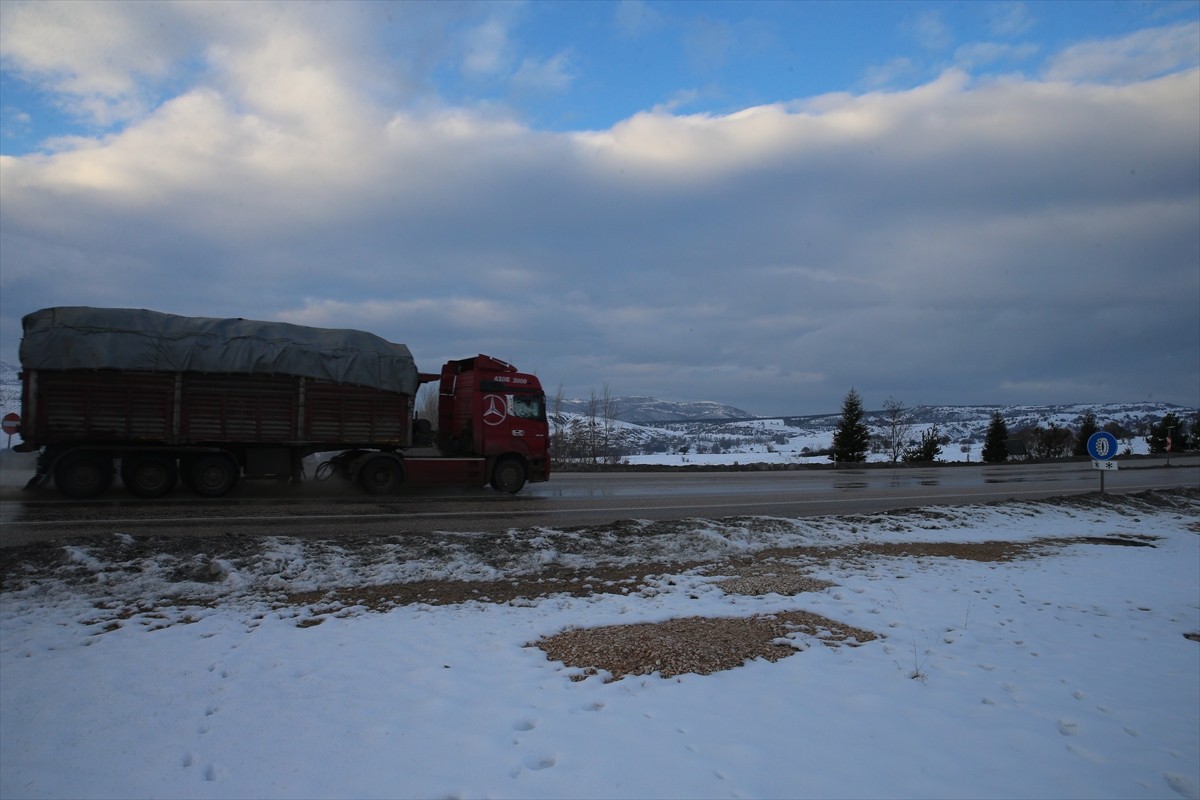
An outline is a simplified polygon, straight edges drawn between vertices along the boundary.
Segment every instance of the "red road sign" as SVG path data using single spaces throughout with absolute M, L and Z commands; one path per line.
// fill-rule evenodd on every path
M 0 427 L 5 434 L 12 435 L 16 433 L 20 430 L 20 425 L 21 419 L 20 415 L 14 412 L 10 412 L 3 417 Z

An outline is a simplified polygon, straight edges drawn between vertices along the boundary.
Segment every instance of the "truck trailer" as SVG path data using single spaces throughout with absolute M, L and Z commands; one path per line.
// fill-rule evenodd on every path
M 24 316 L 21 349 L 22 415 L 18 451 L 39 453 L 37 471 L 27 489 L 51 478 L 59 492 L 71 498 L 95 497 L 109 488 L 117 474 L 128 492 L 141 497 L 161 497 L 181 482 L 200 496 L 221 497 L 244 479 L 265 478 L 302 482 L 309 456 L 328 455 L 313 472 L 318 477 L 340 476 L 377 495 L 392 494 L 405 485 L 490 485 L 498 491 L 516 493 L 527 483 L 548 480 L 550 468 L 545 397 L 538 378 L 485 354 L 444 363 L 439 373 L 420 373 L 408 348 L 362 331 L 240 319 L 193 318 L 140 309 L 54 307 Z M 438 388 L 437 422 L 415 417 L 415 397 L 421 384 L 435 382 Z

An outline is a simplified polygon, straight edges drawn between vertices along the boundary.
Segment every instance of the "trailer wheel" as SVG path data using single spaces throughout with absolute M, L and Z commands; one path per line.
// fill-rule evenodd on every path
M 494 467 L 491 482 L 491 486 L 497 491 L 516 494 L 522 489 L 527 479 L 525 465 L 517 458 L 506 458 L 499 461 Z
M 221 497 L 233 489 L 240 476 L 240 470 L 236 461 L 228 454 L 214 453 L 199 456 L 191 461 L 187 469 L 188 482 L 195 493 L 205 497 Z
M 383 456 L 378 456 L 368 460 L 359 471 L 359 480 L 366 491 L 373 495 L 384 495 L 397 493 L 403 481 L 403 473 L 400 465 L 394 458 Z
M 113 463 L 111 458 L 104 454 L 84 451 L 67 454 L 54 465 L 55 485 L 62 494 L 73 499 L 84 499 L 94 497 L 102 493 L 111 485 L 113 477 Z
M 167 494 L 175 487 L 178 477 L 178 469 L 174 457 L 160 453 L 133 455 L 122 459 L 121 470 L 122 482 L 130 493 L 140 497 L 149 498 L 161 497 Z

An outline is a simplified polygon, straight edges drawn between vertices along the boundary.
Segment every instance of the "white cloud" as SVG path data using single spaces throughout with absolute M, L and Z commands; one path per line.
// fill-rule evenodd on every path
M 1025 2 L 1000 2 L 987 5 L 987 21 L 989 29 L 997 36 L 1012 37 L 1029 32 L 1035 25 L 1034 20 Z
M 700 96 L 700 92 L 695 89 L 684 89 L 676 92 L 666 101 L 653 107 L 650 113 L 671 113 L 694 103 Z
M 940 12 L 936 10 L 926 10 L 906 22 L 903 29 L 924 48 L 933 51 L 945 50 L 952 44 L 954 37 L 953 33 L 944 20 Z
M 572 67 L 572 55 L 565 50 L 545 60 L 541 61 L 527 57 L 513 75 L 512 82 L 516 89 L 528 91 L 562 91 L 569 88 L 574 78 Z
M 470 75 L 488 77 L 492 77 L 508 71 L 512 56 L 511 51 L 512 46 L 509 39 L 509 19 L 499 16 L 492 16 L 471 30 L 467 35 L 462 64 L 463 71 Z
M 0 136 L 24 136 L 30 128 L 32 119 L 29 113 L 15 107 L 5 106 L 0 108 Z
M 173 4 L 116 2 L 106 3 L 70 2 L 63 0 L 41 0 L 37 2 L 6 2 L 0 5 L 0 48 L 7 66 L 26 78 L 60 94 L 67 110 L 105 125 L 137 117 L 151 105 L 156 88 L 174 72 L 178 62 L 188 54 L 188 40 L 178 34 L 177 20 L 187 12 Z
M 1059 81 L 1124 83 L 1143 80 L 1182 69 L 1194 67 L 1200 62 L 1200 23 L 1196 22 L 1143 30 L 1126 36 L 1074 45 L 1052 59 L 1045 70 L 1047 80 Z
M 1038 54 L 1040 47 L 1033 43 L 1014 44 L 994 42 L 979 42 L 961 46 L 955 50 L 954 61 L 959 67 L 969 70 L 1001 63 L 1015 63 L 1027 61 Z
M 921 69 L 913 60 L 906 57 L 896 57 L 883 64 L 874 66 L 868 69 L 864 77 L 864 85 L 868 88 L 884 88 L 909 83 L 918 75 Z
M 1120 376 L 1103 397 L 1026 397 L 1036 401 L 1133 399 L 1149 391 L 1187 403 L 1196 384 L 1195 316 L 1200 116 L 1200 73 L 1193 69 L 1146 81 L 1099 85 L 1009 77 L 981 81 L 957 69 L 913 90 L 829 95 L 716 114 L 676 115 L 664 106 L 601 131 L 551 134 L 520 124 L 501 108 L 400 108 L 370 88 L 371 46 L 352 48 L 364 20 L 339 21 L 285 5 L 236 27 L 233 19 L 206 19 L 205 71 L 190 84 L 111 135 L 62 142 L 59 151 L 0 160 L 3 335 L 9 348 L 21 313 L 58 303 L 139 305 L 182 313 L 249 316 L 369 330 L 410 345 L 423 363 L 483 351 L 539 369 L 547 383 L 581 390 L 607 382 L 618 392 L 725 400 L 761 412 L 832 411 L 851 384 L 878 401 L 891 394 L 907 403 L 1016 401 L 1021 391 L 1065 394 L 1104 370 Z M 517 63 L 501 27 L 485 37 L 500 75 Z M 571 66 L 567 57 L 530 66 L 530 76 L 566 80 Z M 1126 57 L 1159 57 L 1123 44 Z

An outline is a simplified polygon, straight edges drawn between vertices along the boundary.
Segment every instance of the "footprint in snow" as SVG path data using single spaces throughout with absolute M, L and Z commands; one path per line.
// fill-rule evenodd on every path
M 530 719 L 526 719 L 514 723 L 513 728 L 516 731 L 526 732 L 535 729 L 537 725 L 536 720 Z
M 1163 777 L 1166 781 L 1166 786 L 1169 786 L 1178 795 L 1189 800 L 1200 800 L 1200 792 L 1196 792 L 1196 785 L 1187 775 L 1183 775 L 1182 772 L 1164 772 Z
M 524 763 L 526 768 L 535 771 L 541 771 L 555 766 L 557 762 L 557 758 L 552 755 L 544 755 L 542 756 L 532 756 L 525 759 Z
M 1078 723 L 1072 720 L 1061 719 L 1057 721 L 1057 726 L 1060 733 L 1065 736 L 1076 736 L 1080 732 Z
M 1164 774 L 1164 778 L 1169 787 L 1182 797 L 1187 798 L 1187 800 L 1200 800 L 1200 791 L 1198 791 L 1196 785 L 1186 776 L 1182 774 L 1173 772 L 1168 772 Z
M 1101 755 L 1085 748 L 1072 744 L 1068 744 L 1066 749 L 1070 752 L 1094 764 L 1102 764 L 1106 763 L 1106 759 Z

